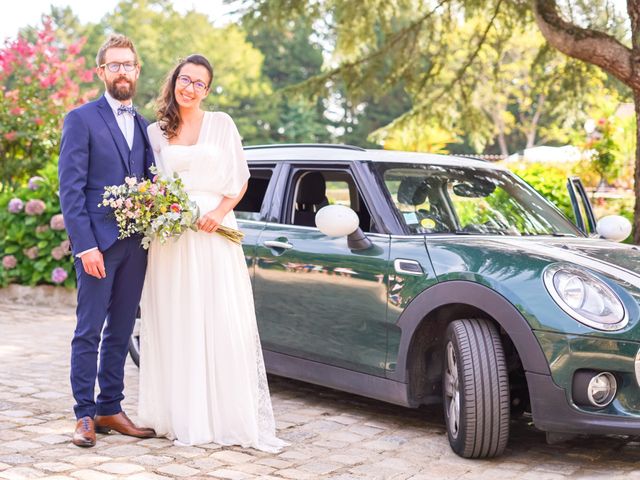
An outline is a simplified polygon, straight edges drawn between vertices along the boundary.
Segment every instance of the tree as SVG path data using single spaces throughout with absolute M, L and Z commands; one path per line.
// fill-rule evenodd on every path
M 535 112 L 541 105 L 547 111 L 552 104 L 542 88 L 517 108 L 500 99 L 502 92 L 495 96 L 487 87 L 496 78 L 509 78 L 501 68 L 511 39 L 534 21 L 549 44 L 570 57 L 564 59 L 573 75 L 562 75 L 547 86 L 552 87 L 561 80 L 564 92 L 579 101 L 599 67 L 609 75 L 605 82 L 611 89 L 624 85 L 631 88 L 636 106 L 640 109 L 640 70 L 636 67 L 640 53 L 640 0 L 628 0 L 628 19 L 631 23 L 631 47 L 623 43 L 626 19 L 614 10 L 612 0 L 365 0 L 358 2 L 342 0 L 237 0 L 240 9 L 269 22 L 282 23 L 290 15 L 307 15 L 336 34 L 334 64 L 322 74 L 304 82 L 299 88 L 320 91 L 329 80 L 344 82 L 350 91 L 358 93 L 389 89 L 402 83 L 412 100 L 412 108 L 386 127 L 390 129 L 416 115 L 436 119 L 442 128 L 465 133 L 466 143 L 482 150 L 492 138 L 508 132 L 510 115 L 519 120 L 517 112 L 533 111 L 528 126 L 536 125 L 536 129 L 525 129 L 525 138 L 530 144 L 535 133 L 552 125 L 540 125 Z M 635 169 L 635 241 L 640 242 L 640 168 Z M 546 59 L 537 78 L 550 81 L 555 75 Z M 376 73 L 388 67 L 386 81 L 379 83 Z M 578 115 L 575 111 L 563 118 L 580 125 Z M 482 107 L 492 103 L 499 107 L 490 111 Z M 640 142 L 638 142 L 637 162 L 640 167 Z M 547 132 L 558 133 L 557 126 Z
M 287 87 L 304 81 L 320 73 L 323 62 L 323 52 L 319 44 L 311 40 L 313 32 L 310 24 L 303 18 L 293 18 L 280 28 L 249 18 L 245 18 L 242 25 L 247 34 L 248 41 L 263 54 L 264 58 L 262 72 L 270 81 L 275 94 L 269 99 L 256 99 L 251 113 L 258 118 L 262 127 L 258 137 L 252 140 L 262 143 L 272 143 L 287 142 L 296 143 L 329 141 L 330 135 L 328 128 L 330 121 L 324 116 L 325 108 L 321 98 L 310 99 L 302 95 L 289 95 L 284 92 Z
M 582 18 L 567 18 L 561 13 L 557 0 L 537 0 L 533 2 L 536 21 L 542 33 L 550 44 L 566 55 L 597 66 L 615 77 L 632 91 L 635 106 L 636 118 L 636 164 L 634 178 L 635 207 L 634 212 L 634 243 L 640 243 L 640 140 L 640 70 L 637 66 L 640 55 L 640 0 L 627 0 L 627 11 L 631 27 L 631 46 L 626 46 L 616 33 L 609 33 L 598 25 L 585 27 L 581 25 L 589 10 L 583 6 L 581 10 Z

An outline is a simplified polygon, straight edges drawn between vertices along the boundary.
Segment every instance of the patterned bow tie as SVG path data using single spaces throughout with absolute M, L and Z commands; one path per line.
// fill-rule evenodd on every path
M 130 115 L 135 116 L 136 112 L 134 107 L 130 106 L 120 105 L 117 110 L 117 115 L 121 115 L 125 113 L 129 113 Z

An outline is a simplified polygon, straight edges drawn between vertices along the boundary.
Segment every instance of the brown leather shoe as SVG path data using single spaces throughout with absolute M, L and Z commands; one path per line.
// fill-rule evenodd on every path
M 87 416 L 78 420 L 76 426 L 72 441 L 73 444 L 80 447 L 91 447 L 96 445 L 96 435 L 94 421 L 91 417 Z
M 122 434 L 142 438 L 149 438 L 157 436 L 152 428 L 139 428 L 129 419 L 125 413 L 121 411 L 117 414 L 108 416 L 96 416 L 95 421 L 95 430 L 100 433 L 108 433 L 113 430 Z

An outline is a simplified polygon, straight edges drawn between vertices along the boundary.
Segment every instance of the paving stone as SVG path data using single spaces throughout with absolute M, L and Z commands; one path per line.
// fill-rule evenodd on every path
M 317 475 L 307 472 L 302 471 L 297 469 L 286 469 L 282 470 L 275 472 L 278 476 L 291 479 L 300 480 L 307 480 L 316 479 Z
M 268 457 L 263 459 L 257 460 L 255 463 L 263 465 L 277 469 L 285 469 L 290 467 L 293 463 L 282 460 L 278 458 L 272 458 Z
M 75 465 L 79 467 L 88 467 L 96 465 L 112 460 L 112 458 L 107 456 L 88 454 L 84 455 L 75 455 L 66 457 L 64 460 Z
M 56 462 L 46 462 L 42 463 L 38 463 L 34 464 L 35 467 L 46 472 L 51 472 L 56 473 L 63 472 L 74 469 L 74 465 L 68 463 Z
M 83 469 L 70 473 L 71 476 L 76 478 L 80 480 L 113 480 L 113 475 L 101 472 L 94 470 L 87 469 Z
M 310 463 L 302 464 L 297 468 L 301 470 L 319 475 L 323 475 L 328 474 L 337 470 L 343 467 L 343 465 L 333 463 L 319 462 L 315 461 Z
M 126 474 L 131 474 L 146 470 L 144 468 L 138 465 L 133 464 L 129 463 L 103 463 L 96 467 L 96 469 L 104 472 L 121 475 Z
M 127 477 L 121 477 L 127 480 L 167 480 L 167 477 L 163 475 L 159 475 L 152 472 L 143 472 L 135 474 L 126 476 Z
M 209 457 L 217 460 L 225 464 L 234 464 L 247 462 L 255 460 L 255 457 L 244 453 L 234 451 L 226 450 L 214 452 Z
M 251 478 L 255 478 L 253 475 L 235 470 L 225 469 L 219 469 L 208 473 L 208 475 L 212 476 L 216 478 L 232 480 L 243 480 Z
M 149 453 L 149 449 L 148 448 L 135 445 L 119 445 L 101 451 L 100 453 L 112 457 L 127 457 L 140 456 Z
M 33 468 L 27 467 L 16 467 L 14 468 L 10 468 L 1 472 L 0 473 L 0 477 L 9 480 L 17 480 L 37 478 L 41 478 L 45 476 L 45 473 Z
M 156 466 L 165 464 L 174 461 L 174 457 L 159 455 L 153 455 L 144 455 L 136 457 L 131 458 L 131 461 L 142 465 L 151 466 Z
M 173 463 L 173 464 L 166 465 L 158 468 L 157 471 L 171 476 L 184 477 L 191 477 L 199 473 L 198 470 L 187 466 Z
M 16 452 L 22 452 L 26 450 L 31 450 L 35 448 L 43 447 L 41 443 L 30 442 L 19 440 L 17 440 L 13 442 L 7 442 L 2 445 L 2 449 L 3 448 L 7 450 L 12 450 Z

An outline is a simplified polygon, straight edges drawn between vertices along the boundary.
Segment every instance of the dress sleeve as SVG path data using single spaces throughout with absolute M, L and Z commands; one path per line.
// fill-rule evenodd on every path
M 161 154 L 161 148 L 163 144 L 166 140 L 163 135 L 163 133 L 156 121 L 147 127 L 147 133 L 149 140 L 151 146 L 154 154 L 155 163 L 160 173 L 166 174 L 167 172 L 166 166 L 164 165 Z
M 223 184 L 221 193 L 226 197 L 235 198 L 239 195 L 242 188 L 249 178 L 250 174 L 243 150 L 241 137 L 233 120 L 229 115 L 223 113 L 225 128 L 225 132 L 221 142 L 224 159 L 225 173 L 225 180 Z

